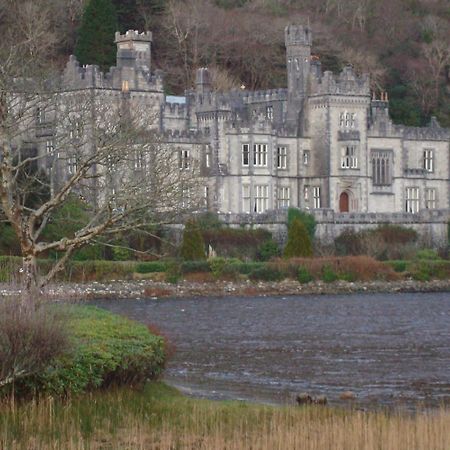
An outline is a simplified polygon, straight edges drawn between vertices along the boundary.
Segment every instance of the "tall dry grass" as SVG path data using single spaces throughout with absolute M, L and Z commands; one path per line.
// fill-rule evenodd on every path
M 216 402 L 190 399 L 179 395 L 165 385 L 156 383 L 149 386 L 142 392 L 135 392 L 125 389 L 104 392 L 64 402 L 50 399 L 21 405 L 3 404 L 0 416 L 0 446 L 1 450 L 32 449 L 122 449 L 171 449 L 233 449 L 284 450 L 288 449 L 309 450 L 448 450 L 450 446 L 450 411 L 445 409 L 409 414 L 344 410 L 316 406 L 298 407 L 275 407 L 234 402 Z

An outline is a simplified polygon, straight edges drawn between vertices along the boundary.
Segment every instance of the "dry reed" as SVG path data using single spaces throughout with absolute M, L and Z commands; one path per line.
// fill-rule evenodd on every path
M 0 411 L 0 446 L 1 450 L 32 449 L 63 449 L 67 450 L 84 449 L 171 449 L 234 449 L 283 450 L 287 449 L 310 450 L 448 450 L 450 446 L 450 411 L 444 408 L 410 414 L 342 410 L 324 407 L 276 407 L 246 404 L 238 402 L 214 402 L 190 399 L 180 396 L 161 384 L 156 383 L 142 393 L 123 389 L 110 392 L 106 392 L 64 402 L 48 399 L 19 406 L 4 402 Z

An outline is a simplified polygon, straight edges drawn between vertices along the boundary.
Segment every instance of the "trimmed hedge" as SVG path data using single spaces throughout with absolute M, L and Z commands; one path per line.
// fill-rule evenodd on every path
M 31 392 L 61 396 L 80 393 L 113 385 L 127 384 L 134 385 L 156 378 L 161 374 L 165 361 L 164 342 L 161 337 L 153 335 L 146 326 L 98 308 L 89 306 L 69 307 L 68 315 L 69 328 L 72 342 L 71 351 L 64 356 L 57 359 L 48 368 L 38 375 L 22 380 L 16 387 L 18 391 L 24 393 Z
M 143 262 L 136 264 L 135 270 L 137 273 L 141 273 L 143 274 L 147 273 L 164 272 L 167 270 L 168 265 L 166 262 L 158 261 L 150 261 L 148 262 Z

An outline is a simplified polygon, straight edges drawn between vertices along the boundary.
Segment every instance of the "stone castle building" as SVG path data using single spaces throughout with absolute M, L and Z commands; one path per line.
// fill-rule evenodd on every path
M 183 97 L 165 96 L 163 89 L 163 74 L 157 70 L 153 71 L 151 57 L 152 34 L 129 31 L 125 34 L 116 33 L 117 64 L 105 75 L 95 66 L 80 66 L 74 57 L 70 58 L 63 75 L 64 84 L 69 91 L 94 90 L 109 99 L 119 99 L 126 95 L 129 102 L 144 105 L 145 111 L 155 119 L 148 121 L 178 153 L 179 170 L 189 169 L 194 158 L 198 159 L 205 208 L 220 213 L 228 223 L 264 223 L 270 227 L 283 222 L 283 213 L 290 205 L 316 214 L 319 235 L 331 239 L 348 226 L 359 227 L 388 222 L 410 225 L 431 236 L 433 241 L 446 242 L 446 223 L 450 206 L 450 129 L 442 128 L 434 118 L 427 127 L 419 128 L 393 124 L 389 116 L 389 103 L 386 92 L 380 98 L 371 92 L 369 75 L 357 75 L 349 65 L 338 75 L 322 70 L 320 61 L 311 55 L 312 35 L 308 26 L 291 25 L 285 28 L 287 88 L 252 92 L 241 90 L 224 93 L 213 91 L 209 72 L 207 68 L 198 69 L 195 90 L 188 90 Z M 40 146 L 51 147 L 51 136 L 42 136 Z

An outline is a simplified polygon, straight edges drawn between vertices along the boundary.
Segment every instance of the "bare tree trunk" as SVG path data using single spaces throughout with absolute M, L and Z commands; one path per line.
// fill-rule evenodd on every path
M 37 261 L 35 254 L 28 254 L 23 257 L 22 274 L 22 298 L 27 301 L 37 300 L 39 292 Z

